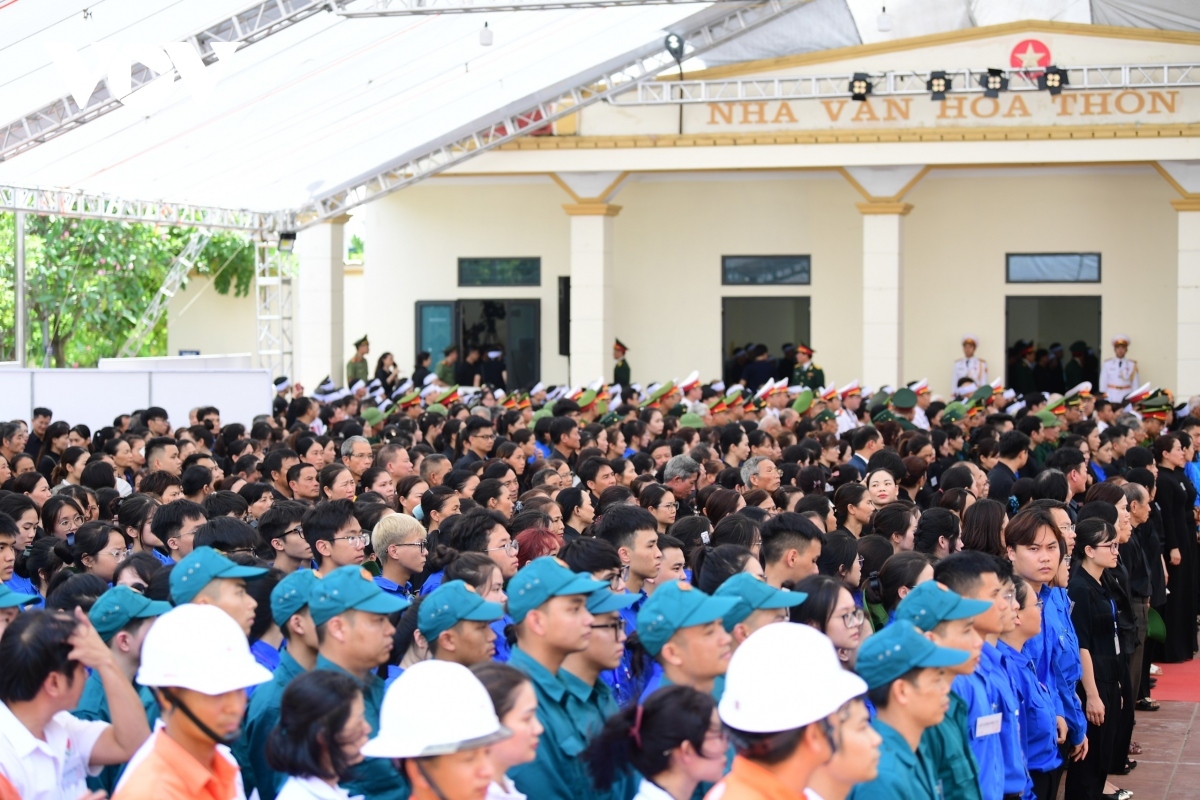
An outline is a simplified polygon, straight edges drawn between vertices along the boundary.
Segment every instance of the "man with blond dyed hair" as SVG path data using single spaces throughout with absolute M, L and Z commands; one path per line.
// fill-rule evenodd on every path
M 409 600 L 414 599 L 415 591 L 411 584 L 412 577 L 423 572 L 427 557 L 427 532 L 420 522 L 410 516 L 402 514 L 391 514 L 379 520 L 372 533 L 372 547 L 380 561 L 382 572 L 373 581 L 386 593 Z

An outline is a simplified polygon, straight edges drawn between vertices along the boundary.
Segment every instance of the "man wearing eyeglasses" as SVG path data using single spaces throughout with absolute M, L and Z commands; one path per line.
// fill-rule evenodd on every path
M 464 455 L 454 463 L 454 469 L 467 469 L 474 463 L 486 460 L 494 445 L 495 439 L 495 433 L 491 421 L 477 416 L 471 416 L 464 425 L 461 436 L 464 443 Z
M 306 512 L 302 520 L 304 536 L 313 552 L 316 574 L 323 577 L 339 567 L 351 565 L 360 566 L 364 559 L 364 549 L 369 537 L 363 531 L 353 512 L 353 503 L 348 500 L 338 500 L 322 504 Z
M 269 543 L 276 554 L 272 565 L 286 575 L 293 573 L 303 565 L 311 563 L 313 556 L 311 548 L 304 537 L 301 521 L 308 507 L 302 503 L 293 501 L 281 501 L 276 503 L 259 518 L 258 531 L 263 540 Z
M 352 473 L 356 484 L 361 482 L 362 474 L 373 465 L 374 454 L 368 440 L 362 436 L 350 436 L 341 446 L 342 461 Z

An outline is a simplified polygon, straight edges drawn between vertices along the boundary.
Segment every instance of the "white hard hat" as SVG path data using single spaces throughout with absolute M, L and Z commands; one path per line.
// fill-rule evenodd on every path
M 417 663 L 410 667 L 388 688 L 381 707 L 378 735 L 361 748 L 364 756 L 383 758 L 411 758 L 437 756 L 485 746 L 510 737 L 512 732 L 501 725 L 487 691 L 469 669 L 457 663 L 430 660 Z
M 731 728 L 749 733 L 774 733 L 795 729 L 827 717 L 848 701 L 865 693 L 868 687 L 860 677 L 842 667 L 831 641 L 816 629 L 804 624 L 785 623 L 765 626 L 754 632 L 735 651 L 728 666 L 724 693 L 718 705 L 719 717 Z M 795 681 L 797 664 L 803 664 L 803 681 Z
M 176 607 L 155 620 L 145 637 L 141 653 L 141 661 L 136 677 L 137 682 L 144 686 L 188 689 L 212 696 L 257 685 L 271 680 L 273 674 L 255 661 L 243 630 L 233 618 L 216 606 L 188 603 Z

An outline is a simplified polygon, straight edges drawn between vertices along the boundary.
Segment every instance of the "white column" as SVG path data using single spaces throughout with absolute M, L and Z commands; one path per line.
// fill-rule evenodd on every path
M 1178 212 L 1177 314 L 1177 375 L 1173 383 L 1177 397 L 1187 397 L 1200 392 L 1200 198 L 1186 198 L 1171 202 Z
M 295 287 L 294 358 L 296 375 L 291 380 L 301 380 L 310 393 L 327 374 L 339 385 L 344 385 L 344 363 L 348 358 L 344 342 L 344 251 L 343 232 L 348 216 L 342 216 L 298 232 L 295 250 L 299 259 L 299 271 Z
M 564 205 L 564 209 L 570 217 L 571 237 L 570 382 L 572 386 L 582 386 L 611 373 L 611 353 L 613 341 L 612 308 L 612 250 L 613 222 L 622 207 L 606 203 L 588 202 Z
M 912 205 L 896 202 L 870 202 L 857 205 L 863 216 L 863 382 L 878 389 L 884 385 L 899 386 L 903 379 L 903 348 L 902 335 L 903 217 L 912 210 Z

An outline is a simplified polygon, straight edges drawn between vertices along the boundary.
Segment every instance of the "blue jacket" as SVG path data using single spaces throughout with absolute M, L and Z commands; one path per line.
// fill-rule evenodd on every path
M 979 786 L 983 800 L 1002 800 L 1004 794 L 1005 772 L 1000 733 L 979 735 L 979 719 L 1003 712 L 998 689 L 994 680 L 995 671 L 1001 669 L 998 663 L 993 663 L 990 668 L 993 679 L 989 680 L 989 667 L 985 665 L 989 657 L 988 652 L 989 646 L 985 643 L 979 666 L 974 674 L 956 676 L 952 686 L 953 691 L 961 696 L 967 707 L 967 725 L 968 741 L 979 769 Z M 993 655 L 996 648 L 991 648 Z
M 1043 585 L 1038 598 L 1042 600 L 1042 632 L 1028 641 L 1022 651 L 1034 663 L 1038 679 L 1049 689 L 1054 698 L 1056 715 L 1064 717 L 1068 729 L 1067 744 L 1077 748 L 1086 736 L 1087 722 L 1076 688 L 1082 674 L 1078 639 L 1069 613 L 1070 601 L 1064 589 Z
M 1003 643 L 994 646 L 984 643 L 981 661 L 987 680 L 995 682 L 1003 715 L 1000 733 L 1001 750 L 1004 761 L 1004 794 L 1009 795 L 1021 795 L 1032 800 L 1032 782 L 1027 769 L 1025 755 L 1023 750 L 1021 706 L 1017 690 L 1003 660 L 1003 653 L 999 648 Z
M 1062 761 L 1057 742 L 1057 731 L 1055 698 L 1048 688 L 1038 679 L 1035 666 L 1028 656 L 1002 642 L 998 646 L 1005 667 L 1017 692 L 1021 707 L 1021 742 L 1027 765 L 1030 771 L 1049 772 L 1062 765 Z

